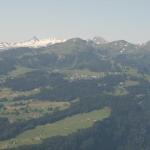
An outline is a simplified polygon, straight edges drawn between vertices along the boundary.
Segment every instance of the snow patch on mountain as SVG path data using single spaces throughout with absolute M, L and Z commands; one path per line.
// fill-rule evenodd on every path
M 15 43 L 9 42 L 11 43 L 7 42 L 0 42 L 0 47 L 1 51 L 3 48 L 4 50 L 7 49 L 15 48 L 24 47 L 34 48 L 45 47 L 49 45 L 55 44 L 58 43 L 64 42 L 67 40 L 60 40 L 55 38 L 41 39 L 41 40 L 34 36 L 33 38 L 27 41 L 21 42 L 13 42 Z

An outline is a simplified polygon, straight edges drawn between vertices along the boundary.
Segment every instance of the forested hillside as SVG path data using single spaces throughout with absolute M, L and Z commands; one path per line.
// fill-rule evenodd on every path
M 123 40 L 100 44 L 90 41 L 86 41 L 78 38 L 74 38 L 62 43 L 54 44 L 44 48 L 19 48 L 1 51 L 0 54 L 0 149 L 23 150 L 113 150 L 150 150 L 150 99 L 150 46 L 147 44 L 141 46 L 130 43 Z

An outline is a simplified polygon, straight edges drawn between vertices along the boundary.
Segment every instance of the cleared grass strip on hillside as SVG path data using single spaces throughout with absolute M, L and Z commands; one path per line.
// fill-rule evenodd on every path
M 42 141 L 43 140 L 50 137 L 59 136 L 65 136 L 78 131 L 80 129 L 85 129 L 91 127 L 96 121 L 100 121 L 104 119 L 109 117 L 111 113 L 111 109 L 109 107 L 105 107 L 105 108 L 98 110 L 92 111 L 87 113 L 83 113 L 72 116 L 56 122 L 54 123 L 38 126 L 34 129 L 29 130 L 17 136 L 17 137 L 10 140 L 0 142 L 0 149 L 8 148 L 12 148 L 24 145 L 28 145 L 41 143 Z

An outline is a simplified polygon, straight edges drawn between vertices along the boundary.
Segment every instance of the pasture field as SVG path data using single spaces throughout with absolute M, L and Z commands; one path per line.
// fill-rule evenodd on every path
M 25 145 L 36 144 L 41 143 L 44 139 L 56 136 L 65 136 L 70 134 L 76 132 L 81 129 L 85 129 L 91 127 L 95 122 L 100 121 L 110 116 L 111 112 L 110 108 L 106 107 L 105 108 L 97 110 L 92 111 L 87 113 L 82 113 L 69 117 L 66 118 L 62 120 L 57 121 L 57 122 L 44 125 L 37 126 L 36 128 L 26 131 L 15 138 L 8 140 L 0 142 L 0 149 L 7 148 L 11 148 L 20 146 Z

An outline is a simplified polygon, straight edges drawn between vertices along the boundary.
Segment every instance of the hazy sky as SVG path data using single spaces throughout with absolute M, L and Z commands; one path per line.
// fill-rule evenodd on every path
M 29 39 L 35 35 L 41 38 L 46 38 L 52 36 L 59 38 L 69 38 L 74 37 L 89 38 L 95 36 L 101 36 L 109 40 L 125 39 L 131 42 L 142 42 L 150 40 L 150 0 L 0 0 L 0 41 L 21 41 Z

